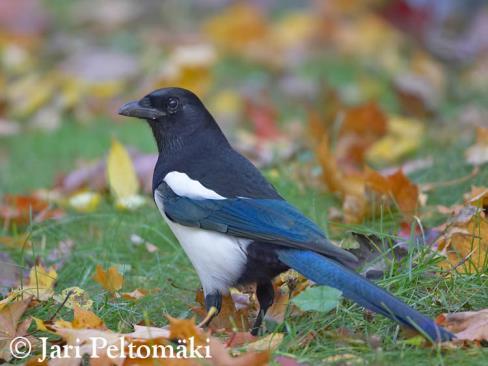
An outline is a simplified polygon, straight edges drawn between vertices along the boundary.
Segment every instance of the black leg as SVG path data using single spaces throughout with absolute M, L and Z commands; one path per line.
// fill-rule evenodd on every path
M 253 326 L 251 330 L 251 334 L 255 336 L 258 334 L 260 328 L 263 321 L 265 315 L 269 307 L 273 304 L 274 298 L 274 291 L 273 287 L 272 282 L 268 281 L 269 282 L 259 283 L 257 285 L 256 292 L 257 298 L 259 302 L 260 308 L 257 317 Z
M 217 293 L 212 293 L 205 296 L 205 305 L 207 313 L 206 317 L 202 320 L 198 326 L 200 327 L 204 327 L 208 326 L 212 319 L 220 312 L 222 303 L 222 297 L 220 293 L 216 292 Z

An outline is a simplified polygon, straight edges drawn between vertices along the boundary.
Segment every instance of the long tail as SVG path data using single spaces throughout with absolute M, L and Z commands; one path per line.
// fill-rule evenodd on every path
M 453 339 L 454 335 L 441 327 L 437 326 L 434 321 L 413 309 L 389 293 L 353 271 L 346 268 L 335 261 L 311 251 L 288 249 L 278 251 L 279 259 L 286 264 L 311 280 L 321 285 L 326 285 L 342 291 L 343 295 L 370 310 L 383 315 L 402 324 L 415 329 L 422 333 L 432 341 L 447 341 Z

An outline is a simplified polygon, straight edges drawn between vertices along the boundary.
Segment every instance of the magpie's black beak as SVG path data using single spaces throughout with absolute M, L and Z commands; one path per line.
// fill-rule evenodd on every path
M 166 115 L 166 113 L 157 109 L 153 108 L 147 107 L 140 105 L 139 101 L 133 101 L 125 104 L 119 109 L 118 114 L 125 116 L 134 117 L 138 118 L 145 119 L 155 120 Z

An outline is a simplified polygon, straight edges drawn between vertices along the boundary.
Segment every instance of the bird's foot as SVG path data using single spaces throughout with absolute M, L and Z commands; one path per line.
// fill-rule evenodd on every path
M 198 325 L 200 328 L 208 326 L 208 325 L 211 321 L 218 313 L 219 311 L 217 307 L 213 306 L 211 306 L 207 313 L 207 314 L 205 317 Z

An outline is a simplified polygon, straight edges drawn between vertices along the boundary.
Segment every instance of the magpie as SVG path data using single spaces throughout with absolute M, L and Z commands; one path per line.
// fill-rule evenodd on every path
M 119 114 L 146 120 L 152 130 L 159 153 L 153 176 L 153 195 L 155 203 L 166 222 L 183 248 L 199 276 L 204 292 L 207 315 L 200 325 L 206 326 L 221 309 L 222 295 L 228 293 L 229 286 L 256 283 L 256 294 L 260 309 L 251 331 L 254 336 L 258 333 L 264 317 L 274 298 L 272 278 L 291 268 L 318 284 L 333 287 L 341 291 L 345 297 L 372 311 L 383 315 L 401 324 L 415 329 L 434 342 L 450 340 L 453 335 L 395 297 L 349 268 L 357 260 L 354 255 L 331 243 L 319 227 L 283 198 L 252 163 L 233 149 L 210 113 L 195 94 L 182 88 L 171 87 L 155 90 L 138 101 L 128 102 L 120 108 Z

